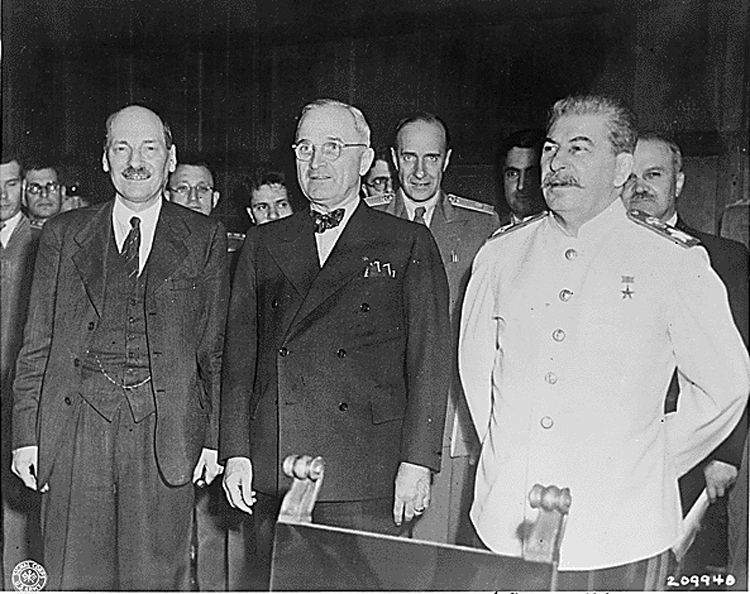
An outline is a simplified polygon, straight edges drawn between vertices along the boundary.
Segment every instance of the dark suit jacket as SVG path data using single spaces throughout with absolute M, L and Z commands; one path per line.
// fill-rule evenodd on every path
M 164 479 L 177 486 L 189 482 L 202 447 L 216 447 L 222 347 L 228 297 L 228 273 L 226 263 L 226 237 L 222 224 L 164 200 L 156 228 L 152 249 L 143 274 L 147 274 L 146 301 L 147 338 L 157 418 L 155 445 L 157 461 Z M 70 427 L 81 381 L 81 362 L 89 346 L 103 308 L 106 253 L 112 243 L 112 200 L 102 205 L 71 211 L 46 222 L 39 242 L 27 324 L 14 387 L 14 448 L 31 445 L 39 446 L 38 482 L 42 486 L 48 479 L 60 442 Z
M 748 253 L 745 247 L 738 242 L 704 233 L 687 226 L 682 220 L 678 218 L 676 227 L 699 239 L 709 255 L 712 266 L 726 286 L 730 305 L 735 322 L 747 346 L 748 343 L 748 310 L 749 288 Z M 739 467 L 743 453 L 745 439 L 748 429 L 748 413 L 747 408 L 737 427 L 717 449 L 682 478 L 680 482 L 683 506 L 686 512 L 706 485 L 702 470 L 708 461 L 716 459 Z
M 324 266 L 319 268 L 313 226 L 307 211 L 249 230 L 241 252 L 233 283 L 224 359 L 220 457 L 244 456 L 252 459 L 256 490 L 277 495 L 289 482 L 281 474 L 280 463 L 287 454 L 323 455 L 327 469 L 319 500 L 355 500 L 393 496 L 393 481 L 399 462 L 406 461 L 439 470 L 441 438 L 450 372 L 450 341 L 447 282 L 437 247 L 427 228 L 374 211 L 360 202 Z

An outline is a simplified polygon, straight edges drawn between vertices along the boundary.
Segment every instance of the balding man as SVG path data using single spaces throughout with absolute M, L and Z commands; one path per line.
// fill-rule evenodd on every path
M 191 520 L 194 498 L 193 481 L 210 482 L 221 470 L 216 461 L 219 382 L 228 287 L 225 233 L 221 223 L 163 200 L 167 176 L 176 166 L 176 150 L 168 127 L 153 111 L 133 104 L 108 117 L 102 164 L 114 184 L 115 198 L 98 206 L 71 211 L 49 221 L 42 231 L 33 282 L 28 320 L 15 380 L 13 470 L 29 488 L 43 492 L 44 555 L 50 590 L 174 590 L 188 587 Z

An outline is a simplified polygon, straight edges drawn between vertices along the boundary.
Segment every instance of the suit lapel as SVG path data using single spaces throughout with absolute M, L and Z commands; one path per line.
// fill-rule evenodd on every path
M 183 216 L 176 216 L 176 207 L 164 199 L 155 230 L 152 246 L 144 271 L 147 275 L 147 292 L 150 296 L 170 277 L 188 255 L 189 252 L 185 242 L 190 234 L 190 229 Z
M 347 224 L 325 264 L 315 278 L 304 301 L 299 310 L 291 327 L 293 329 L 302 321 L 345 285 L 358 275 L 363 274 L 366 266 L 364 247 L 373 244 L 369 239 L 372 232 L 368 220 L 371 214 L 368 207 L 361 201 Z
M 404 204 L 403 198 L 401 194 L 401 189 L 395 195 L 391 203 L 386 206 L 385 212 L 392 215 L 399 217 L 399 218 L 409 220 L 408 212 Z
M 317 253 L 317 247 L 314 235 L 313 224 L 307 209 L 294 215 L 289 219 L 280 221 L 278 225 L 278 235 L 272 235 L 269 241 L 269 250 L 272 257 L 292 285 L 302 298 L 306 296 L 313 282 L 320 270 Z
M 74 236 L 74 240 L 80 248 L 73 254 L 72 259 L 80 275 L 89 298 L 97 313 L 101 317 L 104 298 L 105 263 L 112 236 L 112 213 L 113 201 L 109 201 L 98 210 L 94 214 L 90 221 Z

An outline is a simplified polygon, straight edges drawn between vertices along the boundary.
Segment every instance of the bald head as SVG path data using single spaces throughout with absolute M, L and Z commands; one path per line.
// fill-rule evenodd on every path
M 132 105 L 115 112 L 107 120 L 106 146 L 102 158 L 103 170 L 109 174 L 118 197 L 126 202 L 129 207 L 135 210 L 142 210 L 160 200 L 166 184 L 168 176 L 176 167 L 176 149 L 172 142 L 170 129 L 155 112 L 142 106 Z

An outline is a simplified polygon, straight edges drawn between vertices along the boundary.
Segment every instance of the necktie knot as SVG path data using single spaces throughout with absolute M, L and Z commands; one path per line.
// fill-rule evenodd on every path
M 343 219 L 344 213 L 345 212 L 343 208 L 339 208 L 329 213 L 323 213 L 313 210 L 310 211 L 310 215 L 314 223 L 316 233 L 322 233 L 327 230 L 338 226 Z
M 424 206 L 420 206 L 415 209 L 414 214 L 413 222 L 424 225 L 426 226 L 426 222 L 424 216 L 426 212 L 426 208 Z

